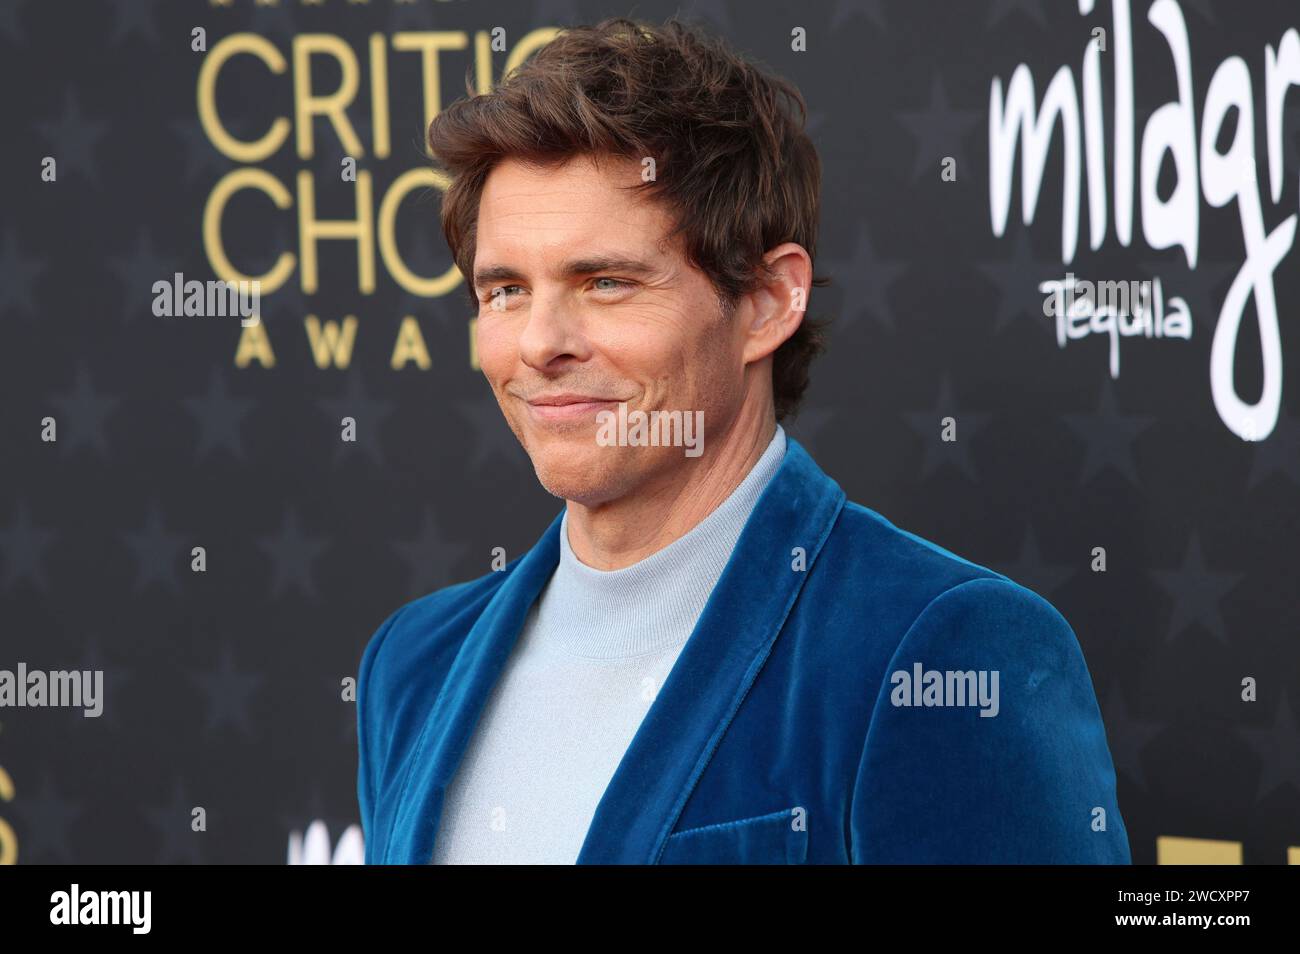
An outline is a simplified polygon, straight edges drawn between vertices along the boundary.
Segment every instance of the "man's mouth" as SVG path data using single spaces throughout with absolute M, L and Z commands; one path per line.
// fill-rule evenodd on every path
M 535 420 L 542 422 L 563 422 L 583 420 L 604 409 L 615 409 L 621 399 L 592 395 L 566 392 L 552 395 L 539 395 L 527 401 L 530 414 Z

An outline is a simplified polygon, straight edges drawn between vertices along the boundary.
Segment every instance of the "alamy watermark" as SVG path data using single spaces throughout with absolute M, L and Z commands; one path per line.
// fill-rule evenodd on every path
M 618 411 L 602 410 L 596 414 L 598 425 L 596 441 L 599 446 L 681 446 L 686 457 L 697 457 L 702 454 L 703 444 L 704 415 L 702 410 L 688 411 L 635 410 L 628 412 L 627 402 L 619 402 Z
M 103 670 L 57 671 L 28 670 L 27 665 L 20 661 L 16 671 L 0 670 L 0 707 L 84 707 L 83 717 L 96 718 L 101 715 L 103 704 Z
M 953 671 L 925 670 L 921 662 L 916 662 L 910 670 L 898 670 L 891 675 L 891 703 L 897 707 L 955 707 L 976 706 L 980 708 L 980 717 L 995 717 L 1000 710 L 999 693 L 1000 671 L 979 670 Z
M 113 925 L 130 926 L 133 934 L 148 934 L 151 929 L 151 890 L 94 891 L 81 889 L 79 883 L 73 883 L 68 891 L 57 891 L 51 894 L 50 923 L 54 925 Z
M 151 285 L 154 296 L 152 309 L 155 316 L 164 317 L 196 316 L 201 317 L 226 317 L 241 316 L 241 326 L 248 327 L 260 323 L 260 280 L 230 282 L 223 280 L 185 280 L 182 273 L 176 272 L 171 281 L 161 280 Z

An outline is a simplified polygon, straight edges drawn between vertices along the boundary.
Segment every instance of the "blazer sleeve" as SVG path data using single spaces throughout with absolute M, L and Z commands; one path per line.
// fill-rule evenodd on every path
M 365 864 L 377 863 L 379 847 L 375 838 L 374 811 L 374 800 L 377 787 L 375 771 L 382 765 L 383 755 L 381 747 L 383 742 L 382 709 L 371 697 L 371 688 L 374 682 L 373 671 L 380 648 L 401 613 L 400 609 L 387 618 L 372 636 L 363 653 L 358 671 L 356 705 L 358 756 L 357 794 L 363 835 Z
M 1022 586 L 1001 577 L 968 580 L 936 596 L 909 628 L 887 668 L 867 732 L 852 795 L 849 825 L 852 863 L 1131 863 L 1127 834 L 1117 803 L 1114 771 L 1094 690 L 1077 638 L 1067 621 L 1048 601 Z M 918 699 L 897 672 L 913 678 L 918 662 L 924 671 L 985 673 L 986 705 L 902 705 Z

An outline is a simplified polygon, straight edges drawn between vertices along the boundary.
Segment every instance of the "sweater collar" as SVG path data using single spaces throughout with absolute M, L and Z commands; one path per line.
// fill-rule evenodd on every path
M 544 638 L 547 646 L 579 657 L 603 659 L 629 658 L 662 651 L 685 643 L 728 561 L 752 509 L 784 457 L 787 437 L 779 423 L 767 448 L 728 497 L 692 529 L 663 548 L 629 566 L 613 570 L 598 570 L 580 561 L 569 544 L 566 510 L 561 519 L 558 565 L 534 609 L 530 631 Z

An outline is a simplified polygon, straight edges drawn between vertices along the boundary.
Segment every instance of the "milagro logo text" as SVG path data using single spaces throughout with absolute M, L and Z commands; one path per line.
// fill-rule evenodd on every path
M 1251 70 L 1242 56 L 1230 56 L 1217 65 L 1206 89 L 1198 128 L 1189 39 L 1185 17 L 1178 0 L 1154 0 L 1145 18 L 1164 41 L 1159 49 L 1138 52 L 1169 62 L 1179 95 L 1151 112 L 1137 149 L 1134 107 L 1134 38 L 1130 0 L 1111 0 L 1109 24 L 1099 18 L 1083 56 L 1081 96 L 1072 67 L 1064 64 L 1054 73 L 1038 105 L 1033 76 L 1027 64 L 1018 64 L 1005 88 L 1000 77 L 992 79 L 989 110 L 990 208 L 993 235 L 1003 236 L 1009 215 L 1017 142 L 1020 156 L 1022 222 L 1032 225 L 1054 131 L 1061 128 L 1063 152 L 1062 263 L 1071 264 L 1077 250 L 1082 177 L 1086 171 L 1090 249 L 1101 248 L 1113 210 L 1115 238 L 1126 248 L 1133 239 L 1135 185 L 1139 193 L 1142 237 L 1153 250 L 1182 247 L 1189 269 L 1197 266 L 1202 197 L 1212 210 L 1235 203 L 1246 256 L 1221 306 L 1211 345 L 1210 384 L 1215 407 L 1224 424 L 1243 440 L 1262 440 L 1274 431 L 1280 407 L 1283 369 L 1274 273 L 1293 247 L 1298 216 L 1293 212 L 1269 232 L 1264 219 L 1255 143 L 1256 112 Z M 1263 101 L 1267 140 L 1268 195 L 1274 208 L 1282 202 L 1284 113 L 1288 88 L 1300 85 L 1300 33 L 1294 27 L 1283 34 L 1277 48 L 1264 44 Z M 1246 308 L 1253 297 L 1260 341 L 1263 386 L 1259 400 L 1251 405 L 1237 394 L 1233 373 L 1237 340 Z M 1113 168 L 1107 170 L 1102 60 L 1109 57 L 1113 86 Z M 1171 156 L 1177 184 L 1165 199 L 1156 187 L 1166 155 Z M 1095 0 L 1077 0 L 1080 15 L 1093 15 Z M 1225 152 L 1217 147 L 1226 130 L 1232 133 Z

